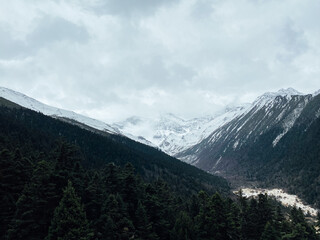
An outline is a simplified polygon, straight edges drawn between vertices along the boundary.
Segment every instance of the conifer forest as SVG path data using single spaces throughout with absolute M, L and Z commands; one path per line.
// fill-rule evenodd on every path
M 226 181 L 221 178 L 213 176 L 179 161 L 170 159 L 162 152 L 122 138 L 116 138 L 89 131 L 62 121 L 53 119 L 33 111 L 12 107 L 1 107 L 0 116 L 0 197 L 0 239 L 12 240 L 59 239 L 63 240 L 146 239 L 182 239 L 222 239 L 241 239 L 245 240 L 288 239 L 314 240 L 319 239 L 318 229 L 320 221 L 310 222 L 298 208 L 286 209 L 266 195 L 261 194 L 256 198 L 247 199 L 240 194 L 236 196 L 232 194 Z

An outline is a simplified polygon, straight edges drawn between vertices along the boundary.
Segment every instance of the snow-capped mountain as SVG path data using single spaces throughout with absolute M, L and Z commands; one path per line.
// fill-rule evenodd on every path
M 146 139 L 151 142 L 157 147 L 170 155 L 174 156 L 184 150 L 198 143 L 205 138 L 210 135 L 213 131 L 227 123 L 244 112 L 245 112 L 249 105 L 243 105 L 236 107 L 227 107 L 225 110 L 218 113 L 213 116 L 208 116 L 200 118 L 196 118 L 187 120 L 176 116 L 173 114 L 163 114 L 155 118 L 143 118 L 135 116 L 129 118 L 124 121 L 116 123 L 113 126 L 119 129 L 123 134 L 127 135 L 142 136 Z
M 115 134 L 119 134 L 119 131 L 108 124 L 101 121 L 84 116 L 71 111 L 66 110 L 49 106 L 38 101 L 21 93 L 2 87 L 0 87 L 0 97 L 4 98 L 21 106 L 25 108 L 30 109 L 43 114 L 49 116 L 56 118 L 64 118 L 76 121 L 76 122 L 81 123 L 93 128 L 110 133 Z
M 257 98 L 244 112 L 222 126 L 213 131 L 209 136 L 197 144 L 177 154 L 176 157 L 195 165 L 207 171 L 215 173 L 228 171 L 231 169 L 235 170 L 239 164 L 239 157 L 242 154 L 237 154 L 255 143 L 265 137 L 264 142 L 275 148 L 279 142 L 290 130 L 296 123 L 304 109 L 315 96 L 310 94 L 305 95 L 291 88 L 287 89 L 283 89 L 274 93 L 266 93 Z M 320 104 L 309 118 L 316 118 L 320 116 L 317 112 L 320 112 Z
M 34 99 L 23 94 L 7 88 L 0 87 L 0 97 L 4 98 L 25 108 L 30 109 L 43 114 L 49 116 L 63 120 L 67 121 L 74 124 L 82 124 L 91 128 L 95 129 L 111 134 L 118 134 L 123 135 L 131 139 L 153 147 L 158 147 L 151 142 L 140 136 L 133 135 L 129 133 L 123 134 L 118 128 L 104 122 L 70 111 L 50 106 L 40 102 Z
M 312 95 L 305 95 L 291 88 L 286 89 L 282 89 L 277 92 L 268 92 L 260 96 L 251 104 L 245 104 L 238 106 L 227 106 L 224 110 L 219 112 L 212 116 L 208 116 L 190 119 L 185 119 L 178 117 L 173 114 L 163 114 L 153 118 L 131 117 L 123 121 L 112 124 L 108 124 L 73 112 L 49 106 L 38 101 L 23 94 L 6 88 L 0 87 L 0 96 L 26 108 L 34 110 L 55 118 L 66 120 L 70 120 L 112 134 L 120 134 L 139 142 L 158 148 L 170 155 L 209 171 L 213 172 L 220 171 L 224 166 L 222 157 L 231 151 L 236 151 L 248 143 L 256 141 L 260 136 L 275 126 L 280 130 L 271 142 L 275 147 L 278 143 L 292 127 L 309 101 L 320 93 L 320 90 Z M 320 117 L 320 109 L 316 115 Z

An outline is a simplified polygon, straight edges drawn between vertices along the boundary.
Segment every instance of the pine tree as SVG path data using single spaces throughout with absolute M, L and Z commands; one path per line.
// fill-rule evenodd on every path
M 210 214 L 213 220 L 211 228 L 212 234 L 213 237 L 214 235 L 214 239 L 220 240 L 224 240 L 229 239 L 227 235 L 228 230 L 227 227 L 228 227 L 227 220 L 228 220 L 226 211 L 226 207 L 225 203 L 221 197 L 220 193 L 215 193 L 211 198 L 209 204 L 210 202 Z
M 180 212 L 177 218 L 176 222 L 174 226 L 174 239 L 179 240 L 189 240 L 196 239 L 195 232 L 192 219 L 190 218 L 186 212 Z
M 311 240 L 308 238 L 308 234 L 305 227 L 301 224 L 299 223 L 295 225 L 294 226 L 291 233 L 287 234 L 282 237 L 283 240 Z
M 273 209 L 271 205 L 267 195 L 265 194 L 259 194 L 258 197 L 258 209 L 257 207 L 258 213 L 258 219 L 256 219 L 256 220 L 258 224 L 258 230 L 261 234 L 263 232 L 268 221 L 269 222 L 271 223 L 273 219 Z
M 300 207 L 298 210 L 295 206 L 291 211 L 290 215 L 291 221 L 291 225 L 292 232 L 289 234 L 284 235 L 290 239 L 300 239 L 317 240 L 316 232 L 313 226 L 310 226 L 305 219 L 304 215 Z
M 119 239 L 127 239 L 131 238 L 134 234 L 134 227 L 128 216 L 127 210 L 125 204 L 122 199 L 122 197 L 118 194 L 116 195 L 110 194 L 104 203 L 102 207 L 101 214 L 99 221 L 98 231 L 100 236 L 104 239 L 116 240 Z
M 137 209 L 138 199 L 139 196 L 138 191 L 139 191 L 136 177 L 134 173 L 134 168 L 132 164 L 128 162 L 125 166 L 123 171 L 120 177 L 121 179 L 122 187 L 121 191 L 123 198 L 124 202 L 126 202 L 127 206 L 127 210 L 130 217 L 133 218 L 134 216 L 135 210 Z
M 6 150 L 1 151 L 0 156 L 0 236 L 4 235 L 7 230 L 10 221 L 14 214 L 15 210 L 15 200 L 16 202 L 15 193 L 16 192 L 15 185 L 16 184 L 15 177 L 15 168 L 13 160 L 13 155 L 9 150 L 5 149 Z
M 258 203 L 256 199 L 252 198 L 251 200 L 250 198 L 250 202 L 249 206 L 244 214 L 243 224 L 242 228 L 243 236 L 245 239 L 255 240 L 260 238 L 261 232 L 258 227 L 259 227 L 259 223 L 256 221 L 259 219 L 258 210 Z
M 119 191 L 120 187 L 120 179 L 119 174 L 120 170 L 118 166 L 117 166 L 113 163 L 109 163 L 103 170 L 103 174 L 102 174 L 106 192 L 109 194 L 115 194 Z
M 280 240 L 280 233 L 276 231 L 275 227 L 269 222 L 268 221 L 265 227 L 261 237 L 260 240 Z
M 228 207 L 227 212 L 227 235 L 229 239 L 235 240 L 242 239 L 241 224 L 241 218 L 240 209 L 238 205 L 230 199 L 229 199 L 227 207 Z
M 16 149 L 14 155 L 10 150 L 5 149 L 0 152 L 0 237 L 5 234 L 13 217 L 16 210 L 16 203 L 28 179 L 29 179 L 31 170 L 30 169 L 31 164 L 29 160 L 23 157 L 22 156 L 19 149 Z
M 146 188 L 146 198 L 145 205 L 148 215 L 149 219 L 152 223 L 153 230 L 157 235 L 161 239 L 170 239 L 170 231 L 174 225 L 175 217 L 173 209 L 173 200 L 170 192 L 168 187 L 166 183 L 160 180 L 151 185 L 149 184 Z
M 85 212 L 81 203 L 80 198 L 76 194 L 71 182 L 69 181 L 67 186 L 63 192 L 63 196 L 57 208 L 55 209 L 54 214 L 49 231 L 48 235 L 45 240 L 54 240 L 58 239 L 63 240 L 88 240 L 92 239 L 92 234 L 89 229 L 88 221 L 87 221 Z
M 137 209 L 135 213 L 135 226 L 136 232 L 135 237 L 137 237 L 139 239 L 151 240 L 155 240 L 158 239 L 158 238 L 155 233 L 152 232 L 152 224 L 149 222 L 145 208 L 141 202 L 140 200 L 138 203 Z
M 91 179 L 85 180 L 88 182 L 87 187 L 85 190 L 85 194 L 83 200 L 85 204 L 86 214 L 88 220 L 90 224 L 90 228 L 94 230 L 96 236 L 98 235 L 97 228 L 98 230 L 100 216 L 101 214 L 101 209 L 104 197 L 102 185 L 102 181 L 100 175 L 96 172 L 95 172 Z
M 51 171 L 50 165 L 45 161 L 40 161 L 35 166 L 30 183 L 26 185 L 16 204 L 16 211 L 7 234 L 7 238 L 11 240 L 26 239 L 42 239 L 46 236 L 54 208 L 59 197 L 54 190 L 55 190 L 55 185 L 50 181 Z
M 299 224 L 299 223 L 303 225 L 305 224 L 305 218 L 303 213 L 300 207 L 298 210 L 296 207 L 293 207 L 290 213 L 290 217 L 292 221 L 293 224 Z

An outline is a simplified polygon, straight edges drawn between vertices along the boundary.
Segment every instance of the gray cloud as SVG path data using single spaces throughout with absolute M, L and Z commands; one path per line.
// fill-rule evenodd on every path
M 296 29 L 292 20 L 289 20 L 285 25 L 280 36 L 282 38 L 278 40 L 282 43 L 284 50 L 285 51 L 279 54 L 279 59 L 282 61 L 291 61 L 295 58 L 301 54 L 302 54 L 308 50 L 308 44 L 304 36 L 304 34 L 302 30 L 298 29 Z
M 89 40 L 89 36 L 85 28 L 72 23 L 64 19 L 57 17 L 43 16 L 37 20 L 37 24 L 33 31 L 30 31 L 23 40 L 17 40 L 12 37 L 10 31 L 6 31 L 0 28 L 0 49 L 2 50 L 0 53 L 0 58 L 8 59 L 13 58 L 19 58 L 34 55 L 36 51 L 42 48 L 47 47 L 49 48 L 51 44 L 64 41 L 68 41 L 72 43 L 84 43 Z
M 172 4 L 179 1 L 177 0 L 159 0 L 155 1 L 145 0 L 134 0 L 136 1 L 128 0 L 124 0 L 120 1 L 116 0 L 102 0 L 96 2 L 94 7 L 93 8 L 97 13 L 102 14 L 120 15 L 124 16 L 141 15 L 151 14 L 155 12 L 158 8 L 164 5 L 171 4 Z
M 88 33 L 83 26 L 79 26 L 65 19 L 58 17 L 44 16 L 37 20 L 37 26 L 34 31 L 27 36 L 27 42 L 31 45 L 41 47 L 45 45 L 49 45 L 54 42 L 68 41 L 73 43 L 75 42 L 84 43 L 88 41 L 89 37 Z
M 13 39 L 10 33 L 10 32 L 0 28 L 0 50 L 1 48 L 0 55 L 0 59 L 7 58 L 13 58 L 17 56 L 26 55 L 27 55 L 26 51 L 26 47 L 24 43 L 21 41 Z
M 211 15 L 214 11 L 214 1 L 206 0 L 198 0 L 200 1 L 195 1 L 191 11 L 191 15 L 192 15 L 197 19 L 205 20 L 206 19 L 211 16 Z
M 153 1 L 146 0 L 130 1 L 103 0 L 87 1 L 82 0 L 62 1 L 23 2 L 16 0 L 11 0 L 0 9 L 0 85 L 20 91 L 49 104 L 80 112 L 107 121 L 119 120 L 132 115 L 150 115 L 160 112 L 173 112 L 183 116 L 189 117 L 212 113 L 226 105 L 253 100 L 261 93 L 287 87 L 293 87 L 303 92 L 311 92 L 320 88 L 320 28 L 317 22 L 320 3 L 316 0 L 301 1 L 219 0 L 181 0 L 171 1 L 167 0 Z

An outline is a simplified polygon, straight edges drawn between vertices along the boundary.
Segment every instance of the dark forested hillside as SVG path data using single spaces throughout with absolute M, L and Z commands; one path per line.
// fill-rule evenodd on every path
M 0 238 L 8 240 L 40 240 L 44 239 L 87 240 L 109 239 L 120 240 L 136 239 L 155 240 L 203 240 L 208 239 L 227 240 L 236 239 L 251 240 L 284 239 L 319 240 L 314 227 L 307 222 L 301 210 L 293 208 L 289 215 L 282 212 L 281 208 L 265 195 L 259 195 L 257 199 L 247 199 L 241 196 L 237 199 L 233 200 L 223 197 L 218 193 L 210 195 L 203 191 L 193 195 L 182 197 L 173 192 L 168 184 L 161 180 L 148 183 L 135 174 L 135 170 L 130 163 L 121 168 L 111 163 L 102 168 L 87 170 L 81 166 L 82 158 L 76 147 L 62 141 L 50 156 L 40 155 L 35 159 L 24 158 L 19 151 L 12 152 L 6 149 L 0 152 L 1 165 Z
M 0 107 L 0 132 L 1 136 L 0 143 L 1 148 L 7 148 L 13 150 L 18 147 L 27 157 L 34 157 L 35 153 L 41 153 L 48 154 L 54 149 L 57 140 L 62 139 L 77 146 L 82 156 L 82 165 L 89 168 L 99 168 L 110 162 L 122 166 L 129 162 L 133 164 L 139 174 L 146 180 L 154 180 L 160 178 L 166 179 L 176 190 L 185 193 L 194 193 L 202 189 L 205 189 L 212 192 L 219 191 L 225 193 L 229 191 L 228 183 L 223 179 L 209 174 L 173 158 L 154 148 L 141 144 L 122 136 L 106 134 L 102 135 L 91 132 L 78 127 L 26 109 L 16 109 Z
M 137 239 L 154 240 L 243 239 L 319 239 L 313 226 L 308 224 L 300 210 L 293 208 L 288 216 L 265 195 L 259 195 L 258 199 L 247 200 L 241 196 L 236 200 L 232 200 L 223 195 L 228 192 L 228 186 L 224 180 L 207 174 L 170 157 L 157 150 L 132 141 L 120 136 L 103 136 L 31 111 L 14 108 L 0 107 L 0 239 L 13 240 L 50 240 L 57 239 L 72 240 Z

